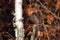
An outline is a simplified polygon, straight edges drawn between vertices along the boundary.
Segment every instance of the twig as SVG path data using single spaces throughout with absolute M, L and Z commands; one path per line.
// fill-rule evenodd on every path
M 7 32 L 6 32 L 9 36 L 11 38 L 14 40 L 15 39 L 12 35 Z
M 48 31 L 46 25 L 44 23 L 44 16 L 43 18 L 43 26 L 47 34 L 47 36 L 48 40 L 50 40 L 50 37 L 48 35 Z M 41 10 L 40 13 L 42 13 Z
M 50 12 L 54 17 L 60 20 L 60 18 L 58 17 L 50 10 L 45 6 L 38 0 L 36 1 L 39 2 L 43 8 L 44 8 Z

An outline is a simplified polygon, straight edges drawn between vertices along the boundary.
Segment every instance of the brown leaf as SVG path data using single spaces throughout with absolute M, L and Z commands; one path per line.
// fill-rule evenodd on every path
M 57 2 L 56 5 L 55 5 L 57 9 L 60 9 L 60 2 Z
M 51 15 L 47 15 L 47 20 L 48 24 L 50 24 L 54 21 L 54 17 Z

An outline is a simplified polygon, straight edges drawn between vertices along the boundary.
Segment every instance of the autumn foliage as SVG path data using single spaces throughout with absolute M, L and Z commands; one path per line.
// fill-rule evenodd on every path
M 33 1 L 24 1 L 23 3 L 25 2 L 26 4 L 24 6 L 23 10 L 25 10 L 25 11 L 23 11 L 23 14 L 26 13 L 26 15 L 24 16 L 24 14 L 23 17 L 24 17 L 24 25 L 28 24 L 29 26 L 27 27 L 27 29 L 25 28 L 25 30 L 28 30 L 29 27 L 32 28 L 32 29 L 29 29 L 29 32 L 27 34 L 30 37 L 29 39 L 27 36 L 24 37 L 28 38 L 28 40 L 30 40 L 32 35 L 34 35 L 35 36 L 34 39 L 36 39 L 36 40 L 60 40 L 59 38 L 59 36 L 56 35 L 59 35 L 59 32 L 60 30 L 57 30 L 58 28 L 60 28 L 59 24 L 60 25 L 60 0 L 33 0 Z M 35 35 L 33 33 L 34 30 L 33 29 L 34 29 L 33 27 L 34 27 L 33 25 L 36 25 L 36 29 L 35 29 L 36 31 L 35 31 Z M 36 21 L 33 22 L 31 19 L 34 19 L 35 17 Z M 28 22 L 26 21 L 25 20 L 28 20 Z M 27 15 L 27 17 L 25 17 Z M 30 36 L 28 34 L 30 34 Z M 41 22 L 39 23 L 39 22 Z M 32 3 L 33 2 L 33 3 Z M 37 5 L 37 6 L 36 5 Z M 33 16 L 33 17 L 32 16 Z M 32 18 L 31 17 L 32 17 Z M 38 21 L 37 21 L 38 20 Z M 36 23 L 35 22 L 36 22 Z M 37 22 L 38 22 L 38 23 Z M 26 32 L 25 32 L 26 33 Z M 26 35 L 26 34 L 25 34 Z

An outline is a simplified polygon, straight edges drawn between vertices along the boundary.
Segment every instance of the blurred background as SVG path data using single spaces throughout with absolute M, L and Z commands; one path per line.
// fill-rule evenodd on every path
M 14 10 L 15 6 L 14 7 L 15 2 L 14 1 L 16 0 L 0 0 L 0 40 L 11 40 L 15 39 L 15 33 L 13 25 L 12 21 L 13 23 L 13 19 L 14 15 L 12 14 L 14 14 Z
M 60 0 L 21 0 L 23 1 L 22 4 L 22 8 L 23 14 L 22 12 L 23 16 L 22 14 L 23 18 L 23 21 L 22 21 L 24 25 L 24 31 L 25 29 L 24 34 L 24 40 L 60 40 Z M 0 40 L 15 40 L 16 39 L 15 34 L 15 30 L 14 32 L 15 27 L 13 25 L 13 21 L 14 23 L 13 18 L 16 16 L 12 15 L 15 13 L 15 0 L 0 0 Z

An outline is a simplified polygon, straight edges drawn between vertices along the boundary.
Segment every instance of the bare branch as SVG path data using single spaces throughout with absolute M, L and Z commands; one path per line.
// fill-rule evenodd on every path
M 60 18 L 58 17 L 50 10 L 45 6 L 38 0 L 36 1 L 39 2 L 43 8 L 44 8 L 50 12 L 54 17 L 60 20 Z

